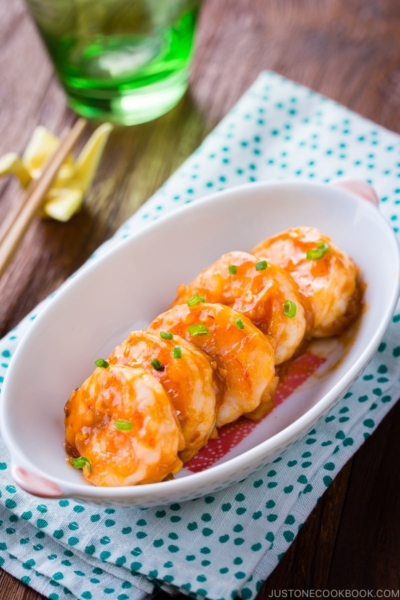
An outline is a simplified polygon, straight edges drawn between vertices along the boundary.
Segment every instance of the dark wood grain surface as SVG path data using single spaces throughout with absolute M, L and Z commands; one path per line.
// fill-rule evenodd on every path
M 189 93 L 169 114 L 153 122 L 133 128 L 119 129 L 113 132 L 94 184 L 87 198 L 84 210 L 67 224 L 37 221 L 32 225 L 9 270 L 0 283 L 0 336 L 4 334 L 83 263 L 98 245 L 105 240 L 154 192 L 197 146 L 233 105 L 262 69 L 272 69 L 331 97 L 367 117 L 400 133 L 400 0 L 205 0 L 201 16 Z M 378 429 L 342 470 L 313 511 L 296 539 L 260 592 L 259 599 L 290 589 L 304 590 L 311 589 L 400 590 L 400 402 L 388 415 Z M 35 126 L 42 124 L 58 134 L 76 118 L 66 107 L 64 97 L 36 31 L 22 0 L 0 0 L 0 153 L 23 150 Z M 35 600 L 42 597 L 3 571 L 0 575 L 0 600 Z M 0 226 L 11 212 L 17 208 L 21 195 L 15 180 L 0 180 Z

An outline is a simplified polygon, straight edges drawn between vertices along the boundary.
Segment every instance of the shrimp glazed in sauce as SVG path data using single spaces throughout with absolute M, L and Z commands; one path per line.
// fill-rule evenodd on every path
M 341 334 L 359 314 L 361 309 L 361 293 L 358 281 L 358 269 L 352 260 L 343 252 L 337 248 L 329 237 L 322 234 L 318 229 L 310 227 L 299 227 L 290 229 L 280 234 L 274 236 L 262 242 L 253 249 L 252 253 L 259 259 L 263 258 L 270 261 L 286 270 L 297 283 L 302 294 L 309 300 L 314 318 L 314 323 L 310 333 L 314 337 L 327 337 Z
M 201 303 L 191 308 L 184 304 L 178 305 L 158 317 L 149 327 L 150 331 L 168 330 L 179 335 L 192 343 L 209 355 L 216 362 L 216 374 L 220 383 L 221 399 L 217 412 L 217 428 L 233 421 L 239 417 L 258 408 L 275 376 L 273 347 L 268 337 L 263 334 L 244 316 L 230 308 L 219 304 Z
M 275 345 L 275 363 L 279 364 L 291 358 L 302 340 L 312 317 L 307 300 L 300 294 L 298 286 L 290 275 L 283 269 L 266 261 L 260 261 L 250 254 L 236 251 L 224 255 L 208 268 L 203 270 L 197 278 L 188 286 L 178 286 L 178 296 L 173 305 L 186 302 L 197 293 L 209 302 L 225 304 L 247 316 L 260 330 L 274 339 Z M 285 306 L 293 307 L 289 317 Z
M 213 370 L 207 356 L 193 345 L 188 343 L 182 338 L 169 332 L 160 332 L 164 337 L 145 331 L 132 332 L 125 342 L 116 348 L 109 358 L 109 364 L 127 364 L 144 368 L 151 368 L 154 375 L 163 386 L 169 398 L 177 413 L 183 436 L 183 446 L 180 456 L 185 463 L 204 446 L 215 429 L 216 419 L 216 397 L 217 387 L 213 378 Z
M 65 408 L 66 443 L 71 455 L 85 457 L 87 462 L 83 468 L 84 476 L 95 485 L 110 486 L 126 486 L 160 481 L 170 474 L 180 470 L 182 463 L 178 456 L 182 435 L 176 414 L 162 386 L 154 376 L 141 368 L 122 365 L 117 365 L 104 368 L 98 368 L 77 391 L 73 392 Z

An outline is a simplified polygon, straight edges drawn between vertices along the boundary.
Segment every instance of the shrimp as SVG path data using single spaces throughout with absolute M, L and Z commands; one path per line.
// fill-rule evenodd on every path
M 134 331 L 121 345 L 114 349 L 108 360 L 110 364 L 128 364 L 132 366 L 139 366 L 152 373 L 163 386 L 172 404 L 176 410 L 178 419 L 182 430 L 185 448 L 179 454 L 182 461 L 187 462 L 204 446 L 215 429 L 216 415 L 216 387 L 213 377 L 213 371 L 208 358 L 202 351 L 178 336 L 174 336 L 169 332 L 162 332 L 163 337 L 144 331 Z
M 165 391 L 155 376 L 141 368 L 124 365 L 111 365 L 106 368 L 97 368 L 81 387 L 72 393 L 65 407 L 66 445 L 67 453 L 73 458 L 69 460 L 74 464 L 74 458 L 82 457 L 84 477 L 93 484 L 101 486 L 124 486 L 160 482 L 166 477 L 179 471 L 183 463 L 177 455 L 182 435 L 175 411 Z
M 201 272 L 189 286 L 182 285 L 177 288 L 178 297 L 173 305 L 185 302 L 197 295 L 204 298 L 208 302 L 226 304 L 246 316 L 260 329 L 275 340 L 275 363 L 279 364 L 291 358 L 303 339 L 309 325 L 312 316 L 306 300 L 301 296 L 297 285 L 290 275 L 282 268 L 258 259 L 245 252 L 236 251 L 225 254 L 212 265 Z
M 220 304 L 201 303 L 189 308 L 186 304 L 177 305 L 155 319 L 148 329 L 153 332 L 166 331 L 179 335 L 192 343 L 209 355 L 215 366 L 215 371 L 220 387 L 221 398 L 217 410 L 217 428 L 234 421 L 241 416 L 258 408 L 261 403 L 271 401 L 271 385 L 275 382 L 274 351 L 270 338 L 261 333 L 247 317 L 228 307 Z
M 358 269 L 350 258 L 336 247 L 330 238 L 322 234 L 318 229 L 310 227 L 293 228 L 267 239 L 254 248 L 252 252 L 257 258 L 270 260 L 288 271 L 298 285 L 302 294 L 307 297 L 310 303 L 314 318 L 314 325 L 310 333 L 314 337 L 326 337 L 341 334 L 359 314 L 361 305 L 361 292 L 358 280 Z

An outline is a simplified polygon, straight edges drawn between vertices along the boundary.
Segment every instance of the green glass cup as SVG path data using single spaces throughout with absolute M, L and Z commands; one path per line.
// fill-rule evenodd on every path
M 187 87 L 188 73 L 193 50 L 195 27 L 200 0 L 26 0 L 52 59 L 57 73 L 66 91 L 69 106 L 76 112 L 84 117 L 110 121 L 118 124 L 131 125 L 151 120 L 170 110 L 181 98 Z

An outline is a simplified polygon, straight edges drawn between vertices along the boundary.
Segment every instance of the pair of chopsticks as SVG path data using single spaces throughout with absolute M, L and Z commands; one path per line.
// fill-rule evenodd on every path
M 0 239 L 0 277 L 2 276 L 14 255 L 30 224 L 40 208 L 46 195 L 50 188 L 59 170 L 67 157 L 75 146 L 82 134 L 87 123 L 86 119 L 79 118 L 71 129 L 62 138 L 60 144 L 55 152 L 47 161 L 39 178 L 31 182 L 26 191 L 23 199 L 21 203 L 21 207 L 7 225 Z

